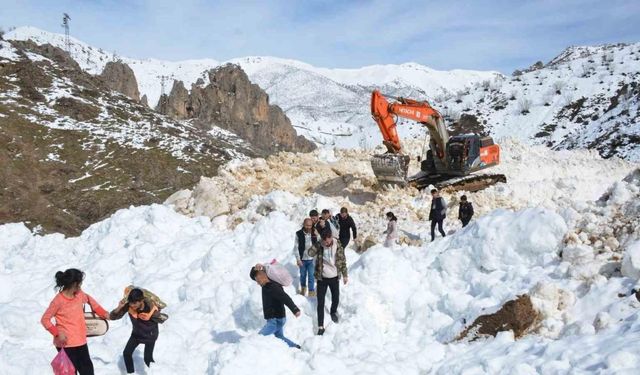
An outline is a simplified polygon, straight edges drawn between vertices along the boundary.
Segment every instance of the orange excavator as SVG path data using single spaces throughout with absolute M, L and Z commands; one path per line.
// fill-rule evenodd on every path
M 420 188 L 432 185 L 438 188 L 450 187 L 455 190 L 478 191 L 499 182 L 506 182 L 506 177 L 501 174 L 468 176 L 468 174 L 500 164 L 500 149 L 491 137 L 481 137 L 475 134 L 458 135 L 450 137 L 442 117 L 427 101 L 418 101 L 410 99 L 385 95 L 376 90 L 372 92 L 371 105 L 371 112 L 383 136 L 383 143 L 387 148 L 387 153 L 374 156 L 371 161 L 372 168 L 380 184 L 404 186 L 408 184 Z M 419 122 L 429 130 L 429 148 L 421 158 L 421 172 L 407 179 L 410 157 L 404 153 L 396 128 L 398 116 Z M 390 103 L 387 98 L 394 100 Z

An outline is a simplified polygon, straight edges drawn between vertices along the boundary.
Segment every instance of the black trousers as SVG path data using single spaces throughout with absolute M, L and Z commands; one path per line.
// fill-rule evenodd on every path
M 437 223 L 438 227 L 439 233 L 443 236 L 441 237 L 445 237 L 446 235 L 443 229 L 443 223 L 444 217 L 443 219 L 435 220 L 435 219 L 431 221 L 431 240 L 433 241 L 435 238 L 435 229 Z
M 344 250 L 346 248 L 350 241 L 350 237 L 345 237 L 347 238 L 339 238 L 339 241 Z
M 87 344 L 76 347 L 64 347 L 65 352 L 73 364 L 76 370 L 76 373 L 80 375 L 94 375 L 94 371 L 93 364 L 91 360 Z M 55 348 L 59 352 L 62 348 Z
M 318 326 L 324 326 L 324 316 L 325 298 L 328 287 L 331 292 L 331 304 L 330 313 L 333 314 L 337 312 L 339 301 L 339 280 L 337 276 L 333 278 L 324 278 L 317 281 L 317 304 Z
M 144 343 L 138 340 L 133 337 L 130 337 L 127 343 L 123 352 L 123 356 L 126 369 L 128 373 L 134 373 L 134 365 L 132 356 L 134 351 L 139 344 L 145 344 L 144 355 L 144 361 L 148 368 L 152 362 L 155 362 L 153 358 L 153 352 L 155 344 L 155 341 L 148 342 Z
M 469 223 L 471 219 L 469 218 L 465 218 L 467 219 L 461 219 L 462 225 L 462 227 L 466 227 Z

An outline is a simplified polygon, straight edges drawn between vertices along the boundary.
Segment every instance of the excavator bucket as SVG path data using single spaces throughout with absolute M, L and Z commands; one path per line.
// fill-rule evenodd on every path
M 371 160 L 371 165 L 374 173 L 380 185 L 394 185 L 405 186 L 407 183 L 407 178 L 409 163 L 410 159 L 408 155 L 389 153 L 384 154 L 374 155 Z

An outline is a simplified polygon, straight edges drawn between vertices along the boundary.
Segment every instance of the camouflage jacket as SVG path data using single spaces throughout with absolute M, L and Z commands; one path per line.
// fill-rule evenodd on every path
M 323 259 L 325 249 L 320 241 L 308 249 L 308 254 L 315 258 L 315 270 L 314 275 L 316 280 L 322 280 L 323 268 L 324 264 Z M 334 244 L 335 242 L 337 247 L 336 251 L 335 262 L 338 274 L 338 278 L 348 276 L 347 272 L 347 268 L 346 259 L 343 247 L 341 246 L 340 242 L 334 239 Z

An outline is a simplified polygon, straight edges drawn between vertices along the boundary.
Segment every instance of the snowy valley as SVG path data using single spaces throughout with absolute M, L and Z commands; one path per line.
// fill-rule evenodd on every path
M 37 321 L 54 296 L 54 272 L 75 266 L 87 273 L 82 288 L 109 310 L 116 306 L 126 285 L 135 284 L 152 290 L 168 303 L 169 320 L 161 326 L 155 351 L 156 363 L 146 370 L 140 350 L 133 356 L 139 374 L 395 374 L 637 374 L 640 370 L 640 137 L 639 112 L 640 44 L 569 48 L 550 63 L 536 65 L 509 78 L 497 72 L 437 71 L 414 63 L 349 69 L 322 69 L 296 61 L 265 57 L 249 57 L 232 60 L 283 109 L 297 131 L 321 147 L 311 152 L 279 152 L 264 156 L 227 129 L 216 128 L 205 133 L 191 121 L 170 119 L 123 95 L 99 87 L 97 97 L 85 94 L 114 55 L 73 39 L 71 55 L 84 71 L 75 81 L 65 78 L 63 65 L 40 47 L 20 42 L 29 38 L 38 44 L 64 45 L 63 36 L 24 26 L 7 33 L 0 49 L 0 69 L 16 70 L 0 78 L 0 135 L 13 139 L 22 125 L 34 130 L 33 138 L 53 139 L 41 148 L 58 147 L 59 152 L 33 164 L 69 161 L 72 144 L 89 143 L 83 152 L 96 154 L 92 170 L 73 170 L 80 175 L 104 168 L 131 168 L 108 163 L 112 146 L 124 161 L 134 151 L 148 156 L 136 166 L 157 160 L 157 151 L 170 160 L 153 170 L 189 168 L 190 180 L 165 182 L 154 204 L 135 203 L 97 219 L 77 236 L 40 232 L 27 222 L 12 222 L 0 226 L 0 372 L 10 374 L 47 374 L 54 354 L 50 336 Z M 379 187 L 370 166 L 370 155 L 381 150 L 379 131 L 370 117 L 368 102 L 373 87 L 394 95 L 427 99 L 446 116 L 454 132 L 475 131 L 493 135 L 501 147 L 501 164 L 490 171 L 504 174 L 508 181 L 467 195 L 476 208 L 474 220 L 464 229 L 456 219 L 460 192 L 442 191 L 447 203 L 446 237 L 430 242 L 428 217 L 432 199 L 426 190 Z M 350 283 L 341 287 L 340 324 L 328 323 L 324 336 L 317 336 L 316 299 L 295 294 L 299 284 L 294 252 L 294 234 L 311 209 L 330 209 L 335 213 L 347 206 L 358 227 L 358 242 L 368 244 L 364 253 L 346 249 Z M 298 319 L 287 311 L 286 336 L 303 346 L 292 350 L 277 338 L 257 334 L 264 323 L 260 288 L 248 277 L 250 266 L 273 259 L 285 265 L 295 279 L 285 290 L 303 312 Z M 215 60 L 171 62 L 116 57 L 134 71 L 139 90 L 153 108 L 161 98 L 161 76 L 182 81 L 186 87 L 210 85 L 208 70 L 224 64 Z M 128 320 L 114 321 L 107 335 L 88 339 L 96 374 L 125 374 L 121 350 L 132 328 Z M 515 299 L 529 300 L 521 331 L 498 327 L 489 336 L 467 331 L 480 316 L 493 314 Z M 41 69 L 52 83 L 32 88 L 45 96 L 39 109 L 26 105 L 20 65 Z M 63 97 L 98 108 L 99 122 L 58 115 L 56 104 Z M 421 155 L 424 135 L 418 124 L 402 124 L 399 128 L 409 155 Z M 399 219 L 400 239 L 394 249 L 382 246 L 386 211 L 393 211 Z M 20 166 L 16 173 L 27 173 L 18 156 L 26 153 L 17 147 L 3 163 Z M 61 143 L 70 129 L 86 135 Z M 522 317 L 497 313 L 498 318 L 522 323 Z M 114 115 L 124 113 L 135 118 L 128 122 Z M 412 157 L 410 169 L 417 172 L 419 163 Z M 152 132 L 161 145 L 148 143 Z M 196 147 L 218 139 L 212 147 Z M 99 205 L 100 195 L 88 201 Z M 23 125 L 32 115 L 34 124 Z

